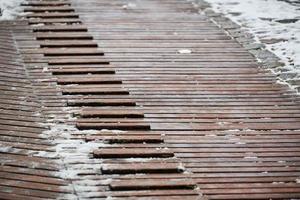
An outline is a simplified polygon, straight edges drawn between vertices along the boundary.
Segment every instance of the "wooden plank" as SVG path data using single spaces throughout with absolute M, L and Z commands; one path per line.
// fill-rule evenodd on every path
M 83 32 L 87 31 L 87 27 L 82 25 L 45 25 L 43 26 L 36 26 L 32 27 L 33 31 L 36 32 L 59 32 L 76 31 Z
M 144 113 L 142 110 L 132 109 L 121 109 L 115 110 L 97 109 L 93 109 L 85 108 L 81 110 L 80 115 L 80 116 L 85 117 L 121 117 L 138 118 L 142 118 L 144 117 Z
M 153 189 L 193 189 L 195 188 L 195 184 L 193 181 L 177 179 L 173 179 L 167 180 L 168 179 L 161 180 L 157 180 L 153 179 L 155 180 L 132 180 L 118 181 L 114 181 L 110 183 L 110 188 L 113 190 L 134 190 Z
M 160 149 L 146 148 L 127 148 L 129 149 L 121 148 L 100 148 L 102 149 L 94 150 L 92 155 L 96 158 L 133 158 L 131 157 L 139 158 L 164 158 L 173 157 L 174 153 L 168 149 L 163 149 L 165 148 Z
M 82 64 L 109 64 L 109 61 L 104 58 L 90 59 L 73 58 L 59 59 L 59 58 L 57 59 L 48 61 L 49 65 L 61 65 L 68 64 L 72 65 L 77 64 L 75 65 Z M 72 44 L 74 44 L 76 43 L 77 45 L 77 41 Z M 82 42 L 83 44 L 85 43 L 83 42 Z M 71 43 L 70 44 L 71 46 Z
M 57 47 L 90 47 L 96 47 L 98 46 L 95 42 L 91 41 L 78 40 L 74 41 L 70 40 L 66 40 L 62 41 L 49 41 L 41 42 L 40 45 L 42 48 L 46 47 L 50 48 Z M 98 62 L 95 64 L 99 64 Z M 80 60 L 81 59 L 77 60 L 80 61 Z M 58 61 L 57 65 L 59 63 Z M 78 63 L 77 61 L 76 63 Z
M 45 49 L 41 52 L 46 56 L 68 56 L 73 55 L 71 56 L 88 55 L 104 55 L 103 51 L 100 50 L 96 48 L 79 48 L 81 49 L 73 48 L 56 49 L 52 48 L 54 49 Z M 102 69 L 100 68 L 90 68 L 91 70 L 94 69 L 96 73 L 96 71 L 97 69 L 100 70 Z M 83 69 L 79 68 L 77 70 L 85 70 Z M 75 70 L 77 69 L 73 69 Z M 84 69 L 86 70 L 88 69 Z
M 57 79 L 57 83 L 60 84 L 108 84 L 107 87 L 108 89 L 110 85 L 112 89 L 116 87 L 122 89 L 121 86 L 117 85 L 113 86 L 115 84 L 121 84 L 122 82 L 120 79 L 115 77 L 115 76 L 108 75 L 102 74 L 104 75 L 84 75 L 74 76 L 76 75 L 68 76 L 59 76 Z M 71 88 L 66 87 L 65 90 L 88 90 L 97 92 L 98 91 L 105 90 L 105 88 L 101 87 L 96 87 L 91 88 L 85 87 L 75 87 Z
M 107 174 L 126 174 L 145 173 L 176 173 L 181 172 L 183 171 L 179 164 L 175 163 L 131 163 L 127 164 L 123 163 L 124 164 L 108 164 L 104 165 L 101 169 L 102 173 Z
M 69 106 L 136 106 L 136 103 L 132 100 L 125 100 L 119 99 L 121 100 L 115 99 L 88 99 L 86 100 L 69 100 L 68 103 Z
M 140 123 L 117 123 L 119 122 L 111 123 L 76 123 L 76 127 L 79 129 L 83 130 L 88 129 L 93 129 L 100 130 L 104 129 L 115 130 L 150 130 L 150 126 L 148 123 L 144 123 L 142 120 Z
M 34 6 L 32 7 L 26 7 L 24 8 L 24 12 L 73 12 L 75 11 L 74 8 L 73 8 L 69 6 Z
M 24 3 L 21 3 L 21 6 L 54 6 L 69 5 L 70 7 L 71 3 L 70 1 L 43 1 L 31 0 Z
M 66 88 L 62 90 L 62 93 L 67 95 L 84 94 L 104 94 L 111 95 L 118 94 L 116 95 L 123 94 L 128 94 L 128 91 L 127 91 L 122 88 L 90 88 L 82 89 L 70 88 Z M 70 83 L 69 81 L 68 83 Z
M 62 23 L 63 24 L 75 24 L 77 25 L 82 23 L 80 19 L 76 17 L 72 18 L 54 18 L 38 19 L 29 19 L 28 22 L 30 25 L 45 24 L 47 25 L 52 24 Z
M 112 136 L 94 135 L 90 135 L 86 136 L 86 141 L 91 141 L 98 140 L 107 141 L 110 143 L 162 143 L 163 141 L 162 137 L 160 136 L 156 136 L 152 135 L 148 136 L 149 135 L 141 136 L 128 136 L 120 135 Z
M 55 19 L 72 18 L 78 18 L 79 16 L 78 14 L 74 13 L 58 13 L 54 12 L 56 13 L 31 13 L 26 15 L 26 17 L 30 19 L 37 18 L 46 19 L 44 20 L 49 19 L 47 20 Z M 37 27 L 32 27 L 35 28 Z
M 78 33 L 70 32 L 68 33 L 47 33 L 37 34 L 36 36 L 37 40 L 49 40 L 53 39 L 58 40 L 58 39 L 62 40 L 67 39 L 77 39 L 82 40 L 80 39 L 85 39 L 89 40 L 94 38 L 89 34 L 87 33 Z

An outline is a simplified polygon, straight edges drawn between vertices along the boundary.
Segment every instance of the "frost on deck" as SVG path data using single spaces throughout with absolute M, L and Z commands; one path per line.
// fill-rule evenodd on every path
M 12 20 L 19 16 L 22 9 L 20 5 L 25 0 L 0 0 L 0 20 Z
M 257 0 L 249 0 L 245 1 L 241 0 L 204 0 L 211 4 L 212 8 L 215 12 L 222 13 L 227 17 L 238 24 L 244 29 L 254 35 L 257 42 L 265 45 L 266 49 L 272 52 L 280 58 L 284 65 L 276 67 L 273 71 L 280 75 L 278 76 L 292 85 L 299 85 L 300 73 L 300 16 L 299 12 L 300 6 L 299 1 L 290 1 L 268 0 L 263 1 Z

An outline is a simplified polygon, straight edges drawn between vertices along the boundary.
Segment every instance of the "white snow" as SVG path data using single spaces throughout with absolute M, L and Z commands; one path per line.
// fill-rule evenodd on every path
M 47 72 L 48 71 L 48 67 L 43 67 L 42 73 L 43 72 Z
M 10 146 L 5 146 L 2 144 L 0 144 L 0 152 L 8 152 L 13 148 Z
M 280 163 L 285 163 L 287 161 L 280 160 L 276 162 Z
M 253 156 L 245 156 L 244 159 L 257 159 L 259 157 Z
M 238 24 L 244 29 L 253 34 L 256 38 L 256 40 L 264 44 L 268 50 L 272 52 L 280 58 L 285 64 L 285 66 L 277 71 L 278 73 L 281 71 L 286 71 L 296 73 L 300 76 L 300 16 L 299 5 L 276 0 L 204 0 L 211 4 L 213 10 L 218 13 L 222 13 L 227 17 Z M 292 21 L 287 21 L 291 19 Z
M 77 180 L 72 182 L 72 184 L 68 186 L 68 189 L 75 188 L 76 191 L 79 192 L 79 197 L 81 192 L 94 192 L 98 191 L 98 187 L 94 185 L 100 182 L 92 180 L 87 176 L 78 176 L 86 173 L 91 174 L 95 174 L 99 173 L 102 166 L 102 159 L 90 159 L 90 155 L 94 150 L 108 145 L 100 141 L 95 141 L 87 142 L 83 139 L 75 139 L 74 134 L 86 135 L 98 133 L 102 131 L 92 130 L 79 130 L 73 125 L 64 124 L 60 123 L 49 123 L 47 124 L 51 129 L 43 132 L 43 137 L 47 138 L 52 139 L 54 145 L 53 152 L 36 152 L 33 156 L 50 157 L 55 157 L 59 158 L 59 163 L 66 167 L 55 174 L 63 178 L 71 180 Z M 66 196 L 61 195 L 58 199 L 67 199 Z M 119 132 L 121 131 L 114 130 L 113 132 Z
M 207 134 L 204 136 L 211 137 L 216 137 L 218 135 L 214 134 Z
M 178 53 L 181 54 L 191 54 L 192 52 L 192 50 L 188 49 L 182 49 L 178 50 Z
M 137 7 L 135 3 L 130 2 L 127 4 L 122 6 L 123 9 L 133 9 Z
M 278 182 L 274 181 L 274 182 L 271 183 L 273 184 L 284 184 L 286 182 Z
M 236 142 L 235 144 L 241 145 L 245 145 L 247 143 L 243 142 Z
M 14 19 L 19 15 L 22 10 L 20 4 L 25 1 L 23 0 L 0 0 L 0 20 L 10 20 Z

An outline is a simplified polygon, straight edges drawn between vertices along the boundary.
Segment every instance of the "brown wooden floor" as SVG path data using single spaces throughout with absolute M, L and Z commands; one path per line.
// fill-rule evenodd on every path
M 12 147 L 23 151 L 10 154 L 3 149 L 0 162 L 12 168 L 5 158 L 11 159 L 15 154 L 30 155 L 27 150 L 47 151 L 54 144 L 39 136 L 47 127 L 45 121 L 55 117 L 61 123 L 76 127 L 73 138 L 84 139 L 86 143 L 105 140 L 110 145 L 91 150 L 89 158 L 66 165 L 61 164 L 62 156 L 51 160 L 41 157 L 42 161 L 53 167 L 45 177 L 56 175 L 51 170 L 61 171 L 65 168 L 86 164 L 86 174 L 66 180 L 58 177 L 52 177 L 56 189 L 44 189 L 26 182 L 19 183 L 26 175 L 11 178 L 9 174 L 19 174 L 20 166 L 14 166 L 14 171 L 2 170 L 4 183 L 9 182 L 9 186 L 1 185 L 0 191 L 3 199 L 32 198 L 45 198 L 48 190 L 50 198 L 73 198 L 77 195 L 79 199 L 104 199 L 108 197 L 119 199 L 199 199 L 201 194 L 209 199 L 300 199 L 300 129 L 300 108 L 298 96 L 286 86 L 277 84 L 275 75 L 261 68 L 253 56 L 207 17 L 197 12 L 191 3 L 178 0 L 146 0 L 128 1 L 122 0 L 110 1 L 106 0 L 31 1 L 26 4 L 25 12 L 31 12 L 24 21 L 20 21 L 15 25 L 0 24 L 0 27 L 11 27 L 11 31 L 0 31 L 0 39 L 8 44 L 0 46 L 0 57 L 2 89 L 1 106 L 13 104 L 9 112 L 3 109 L 0 116 L 2 121 L 1 146 L 9 146 L 8 140 L 30 144 Z M 24 105 L 14 95 L 22 96 L 22 92 L 31 93 L 38 105 Z M 75 185 L 84 179 L 96 182 L 92 189 L 83 190 Z M 29 131 L 15 130 L 17 125 L 21 127 L 24 120 L 39 124 Z M 100 132 L 95 135 L 84 134 L 84 130 L 119 129 L 127 132 Z M 14 116 L 20 107 L 26 112 L 20 123 Z M 41 184 L 36 177 L 29 177 L 29 182 Z M 184 48 L 193 52 L 189 54 L 178 53 Z M 77 118 L 65 117 L 67 110 Z M 23 60 L 15 52 L 14 41 Z M 90 166 L 101 165 L 100 172 Z M 33 118 L 37 113 L 42 113 L 41 119 Z M 12 91 L 12 87 L 20 87 L 20 91 Z M 20 66 L 9 62 L 21 61 Z M 74 196 L 63 195 L 71 192 Z M 13 94 L 8 100 L 7 94 Z M 50 183 L 48 179 L 41 183 Z M 46 144 L 42 147 L 40 140 Z M 28 129 L 27 122 L 24 129 Z

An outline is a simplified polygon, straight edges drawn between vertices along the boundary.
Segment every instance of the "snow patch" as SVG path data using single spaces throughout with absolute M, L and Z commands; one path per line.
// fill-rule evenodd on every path
M 183 164 L 183 163 L 180 162 L 178 168 L 178 169 L 182 171 L 186 171 L 186 169 Z
M 137 7 L 136 4 L 132 3 L 128 3 L 128 4 L 122 6 L 123 9 L 133 9 Z
M 9 152 L 13 149 L 12 148 L 11 146 L 3 146 L 1 143 L 0 145 L 0 152 Z
M 3 20 L 12 20 L 19 16 L 22 10 L 21 6 L 20 6 L 23 1 L 24 3 L 24 0 L 0 0 L 0 21 Z
M 192 50 L 188 49 L 181 49 L 177 51 L 179 54 L 191 54 L 192 52 Z
M 241 145 L 245 145 L 247 143 L 243 142 L 236 142 L 235 144 Z
M 248 156 L 244 157 L 244 159 L 257 159 L 259 157 L 253 156 Z
M 50 129 L 43 132 L 42 134 L 44 138 L 52 139 L 52 143 L 54 144 L 53 151 L 51 152 L 47 152 L 43 151 L 34 153 L 33 156 L 49 157 L 53 158 L 54 157 L 59 158 L 58 163 L 65 167 L 55 174 L 67 180 L 71 180 L 73 182 L 67 187 L 70 189 L 74 189 L 80 197 L 81 192 L 98 192 L 98 186 L 102 181 L 97 181 L 93 180 L 88 176 L 91 174 L 99 174 L 102 166 L 102 159 L 90 159 L 91 154 L 94 150 L 99 148 L 108 146 L 110 144 L 106 144 L 101 141 L 94 141 L 86 142 L 84 138 L 74 136 L 79 135 L 85 135 L 98 134 L 103 131 L 107 132 L 116 133 L 122 132 L 118 130 L 78 130 L 74 125 L 70 125 L 61 123 L 47 123 Z M 60 196 L 59 199 L 68 199 L 67 196 Z
M 300 50 L 300 24 L 299 5 L 282 1 L 274 0 L 263 0 L 265 1 L 249 0 L 245 1 L 241 0 L 204 0 L 209 3 L 210 3 L 213 10 L 218 13 L 222 13 L 233 21 L 241 26 L 247 32 L 252 33 L 257 41 L 264 44 L 267 50 L 274 53 L 276 55 L 284 62 L 285 66 L 276 68 L 272 71 L 278 74 L 285 74 L 282 72 L 288 72 L 292 73 L 290 77 L 283 79 L 286 80 L 300 79 L 300 56 L 299 58 Z
M 272 184 L 284 184 L 286 182 L 272 182 Z
M 47 67 L 43 67 L 42 73 L 43 72 L 47 72 L 48 70 L 48 68 Z
M 285 163 L 287 161 L 280 160 L 276 162 L 280 163 Z
M 215 134 L 207 134 L 204 136 L 211 137 L 217 137 L 217 135 Z

